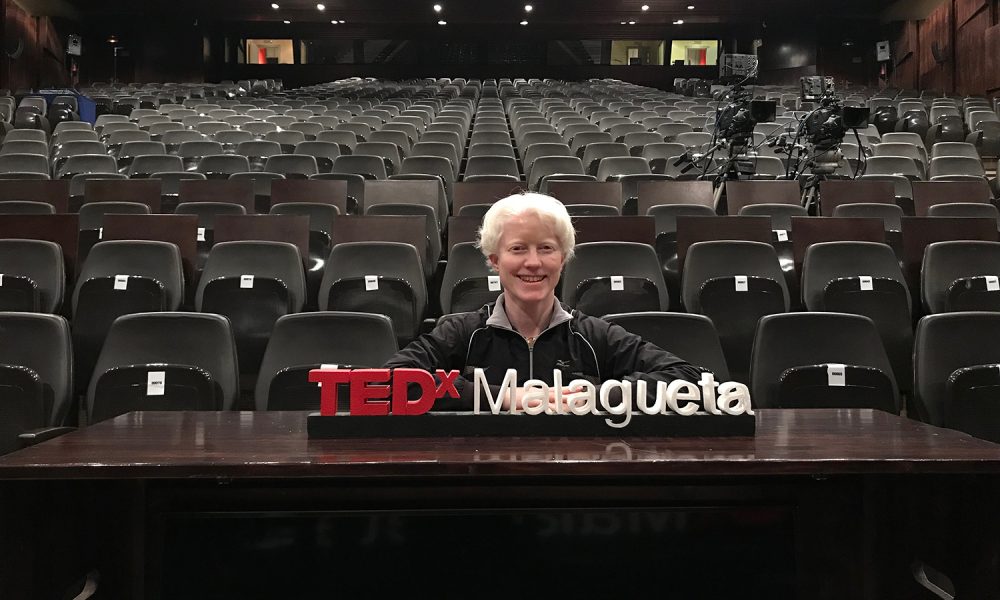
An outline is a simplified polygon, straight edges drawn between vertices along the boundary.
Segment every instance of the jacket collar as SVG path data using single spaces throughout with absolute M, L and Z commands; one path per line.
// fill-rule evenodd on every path
M 504 295 L 502 292 L 498 297 L 494 305 L 486 322 L 487 326 L 492 326 L 514 331 L 514 329 L 506 313 L 504 301 Z M 554 306 L 549 324 L 542 330 L 545 331 L 572 319 L 572 315 L 567 311 L 557 299 L 553 299 Z

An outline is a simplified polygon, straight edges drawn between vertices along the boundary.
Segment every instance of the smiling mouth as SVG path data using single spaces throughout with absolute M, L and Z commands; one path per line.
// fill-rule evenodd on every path
M 527 283 L 534 283 L 541 282 L 546 276 L 532 276 L 522 275 L 517 278 Z

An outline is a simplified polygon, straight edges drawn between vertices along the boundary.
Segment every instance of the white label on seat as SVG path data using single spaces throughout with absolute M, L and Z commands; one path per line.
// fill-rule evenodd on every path
M 987 291 L 1000 291 L 1000 278 L 997 276 L 991 276 L 987 275 L 989 276 L 985 276 Z
M 98 231 L 98 239 L 103 239 L 103 227 L 100 227 Z
M 788 242 L 788 234 L 787 230 L 777 229 L 779 230 L 774 230 L 776 237 L 777 241 L 782 242 Z
M 240 288 L 245 289 L 252 289 L 254 286 L 254 275 L 241 275 L 240 282 Z
M 0 274 L 0 287 L 2 287 L 3 283 L 3 274 Z
M 846 387 L 846 365 L 832 363 L 827 365 L 828 386 L 833 387 Z
M 500 276 L 490 275 L 488 278 L 488 291 L 500 291 L 501 289 Z
M 338 364 L 321 364 L 320 368 L 323 370 L 334 370 L 338 369 Z
M 379 289 L 378 276 L 376 275 L 365 275 L 365 287 L 366 291 L 374 291 Z
M 207 228 L 202 227 L 198 227 L 197 230 L 197 239 L 196 241 L 202 242 L 206 241 L 205 235 L 206 229 Z
M 737 275 L 734 277 L 735 281 L 735 291 L 740 292 L 748 292 L 748 277 L 744 275 Z
M 624 281 L 623 276 L 617 275 L 613 275 L 610 277 L 611 283 L 611 291 L 624 291 Z
M 116 275 L 113 289 L 118 290 L 127 290 L 127 285 L 128 275 Z
M 151 371 L 147 373 L 147 396 L 161 396 L 165 395 L 165 371 Z
M 861 291 L 873 291 L 873 280 L 871 276 L 859 276 L 859 283 Z

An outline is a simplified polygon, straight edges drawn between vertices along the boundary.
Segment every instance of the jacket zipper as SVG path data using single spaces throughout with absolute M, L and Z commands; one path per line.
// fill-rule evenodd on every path
M 525 338 L 528 346 L 529 354 L 529 379 L 534 379 L 533 370 L 533 351 L 535 343 L 540 335 L 530 338 Z

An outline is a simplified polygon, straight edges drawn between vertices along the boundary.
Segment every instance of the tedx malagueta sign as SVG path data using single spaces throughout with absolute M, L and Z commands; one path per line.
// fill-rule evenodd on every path
M 495 396 L 482 369 L 474 369 L 473 415 L 521 414 L 530 416 L 543 414 L 586 415 L 605 415 L 608 427 L 623 428 L 629 425 L 634 411 L 649 415 L 754 415 L 748 387 L 738 382 L 716 382 L 711 373 L 703 373 L 698 383 L 677 380 L 656 382 L 655 394 L 649 395 L 648 382 L 643 380 L 630 381 L 608 380 L 598 385 L 583 379 L 575 379 L 564 383 L 562 371 L 554 370 L 552 387 L 540 380 L 530 379 L 519 384 L 516 370 L 508 370 Z M 321 386 L 320 416 L 335 416 L 337 412 L 337 384 L 349 385 L 350 416 L 421 415 L 431 410 L 436 400 L 443 397 L 459 398 L 455 384 L 460 372 L 437 370 L 434 374 L 418 369 L 339 369 L 323 368 L 310 371 L 308 380 Z M 521 409 L 514 406 L 514 394 L 518 387 L 524 387 Z M 408 391 L 411 385 L 420 387 L 419 397 L 411 399 Z M 548 403 L 550 394 L 554 395 L 556 402 Z M 564 389 L 575 390 L 564 394 Z

